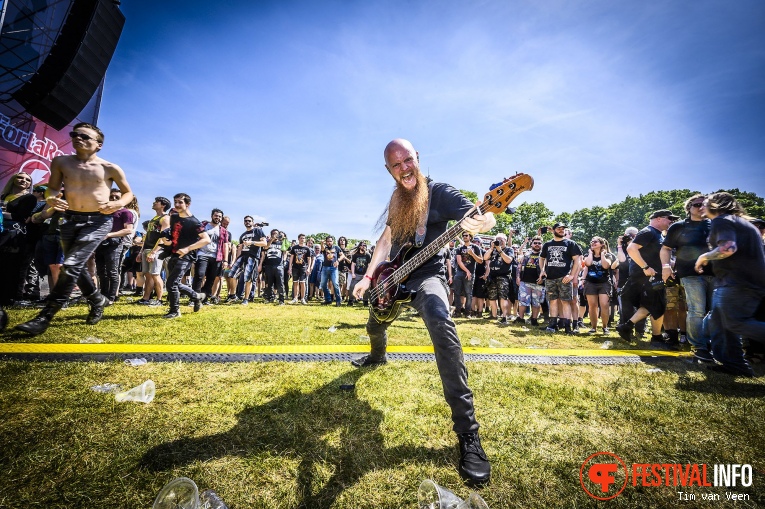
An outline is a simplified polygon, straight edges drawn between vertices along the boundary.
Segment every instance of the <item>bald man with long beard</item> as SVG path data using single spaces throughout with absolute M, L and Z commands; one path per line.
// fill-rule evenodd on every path
M 372 260 L 364 277 L 354 288 L 354 295 L 358 300 L 370 286 L 375 268 L 391 254 L 396 254 L 404 243 L 415 240 L 416 231 L 426 227 L 421 248 L 414 247 L 409 253 L 409 259 L 420 249 L 425 247 L 446 231 L 448 220 L 463 220 L 462 227 L 472 233 L 486 232 L 497 223 L 492 213 L 462 219 L 475 207 L 458 190 L 447 184 L 430 182 L 419 170 L 419 155 L 408 140 L 396 139 L 387 144 L 384 153 L 385 167 L 397 183 L 388 205 L 384 230 L 377 243 Z M 451 409 L 454 430 L 458 436 L 460 448 L 459 474 L 469 485 L 481 486 L 490 480 L 490 464 L 482 448 L 478 434 L 479 425 L 474 414 L 473 395 L 467 384 L 468 375 L 455 325 L 449 314 L 448 293 L 444 265 L 444 248 L 414 270 L 406 281 L 407 289 L 416 291 L 415 297 L 409 304 L 417 310 L 424 321 L 431 338 L 446 400 Z M 358 368 L 386 364 L 387 329 L 391 322 L 379 323 L 371 313 L 366 328 L 371 344 L 371 353 L 351 362 Z

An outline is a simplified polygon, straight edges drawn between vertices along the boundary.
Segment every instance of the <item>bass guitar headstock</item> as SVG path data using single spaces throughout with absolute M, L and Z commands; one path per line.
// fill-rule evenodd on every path
M 491 186 L 489 192 L 485 194 L 482 206 L 481 207 L 484 212 L 493 212 L 497 214 L 505 211 L 509 204 L 522 192 L 533 189 L 534 180 L 530 175 L 522 173 L 517 174 Z

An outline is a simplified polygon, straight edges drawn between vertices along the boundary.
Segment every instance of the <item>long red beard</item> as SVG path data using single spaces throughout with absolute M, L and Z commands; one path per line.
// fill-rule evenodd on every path
M 400 244 L 409 240 L 414 234 L 419 223 L 424 216 L 428 205 L 428 186 L 426 177 L 417 170 L 417 185 L 410 191 L 398 183 L 392 194 L 387 210 L 388 214 L 387 224 L 391 225 L 392 241 Z

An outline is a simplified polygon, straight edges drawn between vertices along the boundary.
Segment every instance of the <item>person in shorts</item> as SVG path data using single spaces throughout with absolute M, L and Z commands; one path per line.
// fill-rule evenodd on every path
M 556 223 L 553 227 L 553 240 L 547 242 L 543 245 L 540 257 L 540 273 L 539 284 L 546 277 L 545 288 L 549 305 L 550 320 L 546 332 L 554 332 L 562 328 L 567 334 L 572 334 L 571 313 L 571 302 L 574 298 L 573 281 L 577 279 L 580 268 L 581 249 L 574 241 L 564 238 L 565 231 L 567 227 L 564 223 Z

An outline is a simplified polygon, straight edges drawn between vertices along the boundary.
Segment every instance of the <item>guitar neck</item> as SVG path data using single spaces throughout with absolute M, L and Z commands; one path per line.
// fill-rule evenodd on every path
M 397 284 L 405 279 L 416 269 L 436 254 L 444 246 L 451 240 L 462 234 L 465 230 L 462 226 L 462 221 L 466 218 L 471 218 L 479 213 L 479 209 L 473 209 L 470 213 L 440 235 L 432 242 L 423 248 L 414 256 L 393 272 L 390 277 Z M 485 206 L 483 203 L 480 208 L 480 214 L 485 213 Z

